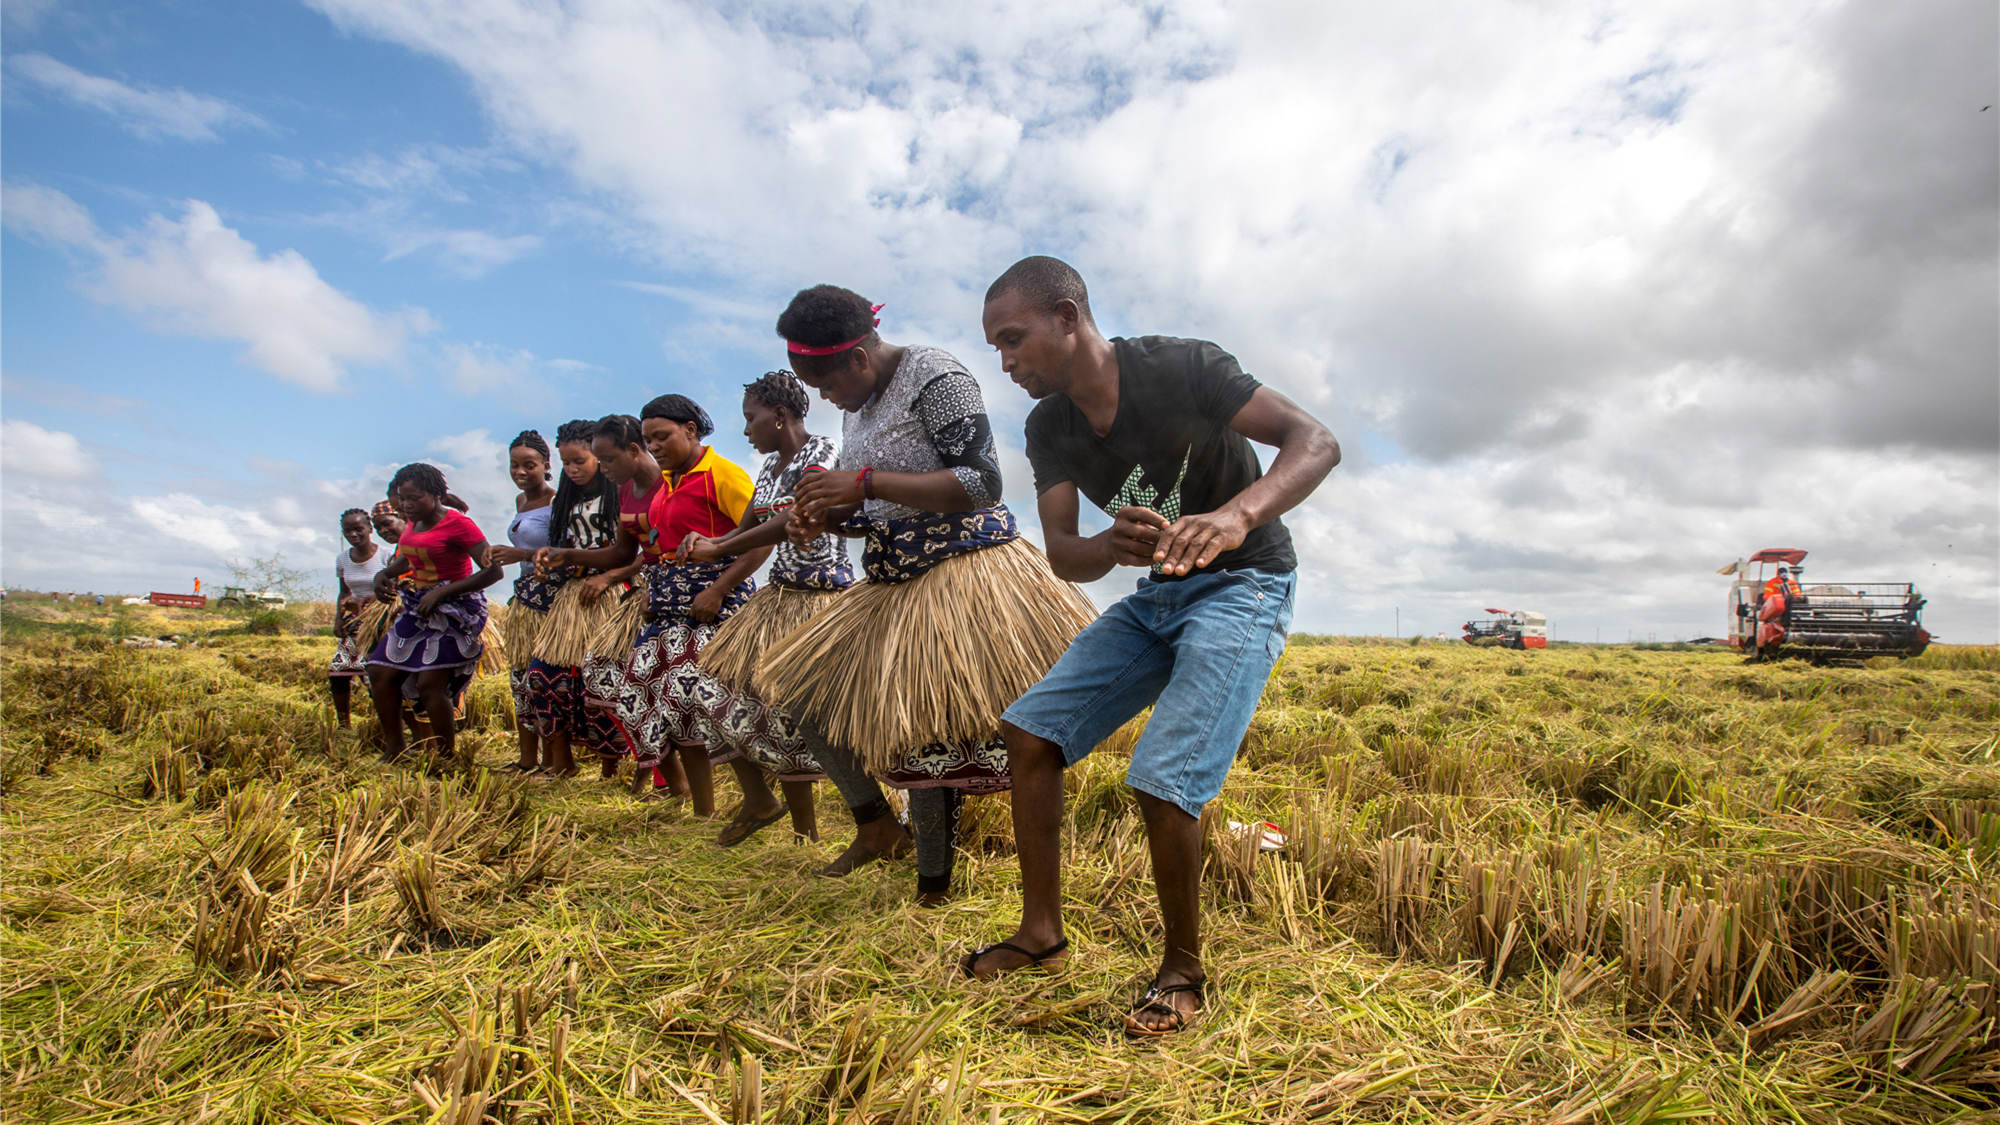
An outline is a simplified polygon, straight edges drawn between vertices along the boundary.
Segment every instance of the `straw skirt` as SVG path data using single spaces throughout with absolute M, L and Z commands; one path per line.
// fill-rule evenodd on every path
M 814 760 L 789 713 L 766 702 L 751 686 L 756 664 L 765 652 L 828 608 L 840 597 L 841 591 L 798 588 L 773 584 L 761 589 L 719 629 L 699 657 L 700 664 L 733 692 L 733 701 L 716 726 L 719 735 L 729 746 L 782 781 L 816 780 L 825 776 L 818 762 Z
M 1039 548 L 1017 537 L 1001 545 L 947 558 L 916 578 L 896 583 L 865 582 L 838 594 L 828 609 L 762 654 L 752 681 L 761 697 L 818 728 L 832 744 L 852 748 L 874 776 L 898 788 L 946 786 L 986 792 L 1007 787 L 1005 748 L 998 743 L 999 721 L 1004 708 L 1040 680 L 1097 611 L 1079 587 L 1056 578 Z
M 364 666 L 368 654 L 372 652 L 400 610 L 399 602 L 393 600 L 389 602 L 370 601 L 357 613 L 352 634 L 355 650 Z

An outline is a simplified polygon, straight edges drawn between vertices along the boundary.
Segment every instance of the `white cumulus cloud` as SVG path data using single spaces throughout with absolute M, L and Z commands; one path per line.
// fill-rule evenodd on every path
M 96 459 L 85 449 L 74 435 L 67 432 L 48 430 L 23 420 L 9 419 L 0 424 L 0 465 L 7 473 L 41 477 L 70 478 L 88 477 L 96 471 Z
M 80 253 L 93 264 L 86 289 L 97 299 L 138 313 L 166 332 L 243 342 L 247 362 L 287 382 L 321 393 L 338 389 L 349 366 L 390 363 L 399 357 L 408 338 L 435 327 L 420 308 L 378 312 L 327 283 L 305 257 L 291 248 L 266 253 L 223 222 L 211 204 L 189 199 L 177 218 L 153 214 L 139 228 L 118 236 L 101 231 L 82 207 L 59 192 L 35 184 L 9 185 L 2 205 L 7 224 L 27 236 Z

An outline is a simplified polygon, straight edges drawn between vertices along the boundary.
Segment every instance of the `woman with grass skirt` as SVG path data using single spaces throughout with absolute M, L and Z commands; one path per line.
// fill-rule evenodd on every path
M 581 689 L 592 720 L 608 721 L 618 736 L 616 755 L 601 758 L 603 777 L 616 778 L 618 759 L 627 754 L 639 758 L 636 740 L 619 719 L 620 701 L 628 692 L 625 668 L 644 621 L 645 592 L 627 586 L 661 550 L 652 531 L 652 502 L 665 483 L 658 464 L 648 450 L 639 419 L 629 415 L 609 415 L 593 425 L 589 450 L 601 473 L 612 483 L 616 504 L 617 531 L 611 541 L 600 546 L 558 545 L 537 552 L 537 569 L 545 572 L 569 569 L 580 573 L 597 572 L 582 580 L 577 596 L 585 607 L 595 609 L 600 599 L 615 599 L 613 611 L 592 630 L 582 665 Z M 631 782 L 634 795 L 645 796 L 649 787 L 684 795 L 689 791 L 676 759 L 648 768 L 635 768 Z
M 379 550 L 372 537 L 369 513 L 357 507 L 342 512 L 340 523 L 342 535 L 349 545 L 336 554 L 336 615 L 335 630 L 338 640 L 329 670 L 329 681 L 340 729 L 350 729 L 351 685 L 354 678 L 366 675 L 365 651 L 357 646 L 361 611 L 374 597 L 373 579 L 387 561 L 387 555 Z
M 813 617 L 854 580 L 843 541 L 827 533 L 800 545 L 780 539 L 764 586 L 718 630 L 700 656 L 701 666 L 734 692 L 734 701 L 724 718 L 719 734 L 739 756 L 730 763 L 748 794 L 754 794 L 750 773 L 761 784 L 764 770 L 779 781 L 785 802 L 761 805 L 749 796 L 717 841 L 724 846 L 736 845 L 789 811 L 795 836 L 818 840 L 811 785 L 825 775 L 807 749 L 793 721 L 782 709 L 770 706 L 750 688 L 755 664 L 767 648 Z M 805 388 L 790 371 L 770 372 L 746 387 L 743 402 L 746 437 L 758 452 L 767 454 L 756 481 L 750 511 L 738 532 L 718 540 L 690 533 L 679 546 L 678 561 L 712 562 L 737 554 L 736 540 L 790 508 L 799 481 L 808 473 L 823 471 L 835 460 L 831 441 L 805 432 L 803 420 L 810 407 Z
M 407 525 L 398 542 L 396 557 L 375 576 L 375 598 L 398 603 L 399 611 L 368 657 L 371 694 L 382 729 L 384 759 L 397 760 L 404 754 L 403 700 L 419 702 L 444 760 L 456 760 L 454 700 L 472 680 L 482 653 L 488 614 L 484 590 L 505 575 L 500 567 L 491 563 L 486 538 L 468 516 L 445 506 L 447 491 L 444 476 L 432 465 L 417 462 L 398 469 L 388 489 Z
M 795 716 L 807 746 L 846 800 L 858 826 L 856 839 L 822 874 L 836 876 L 911 847 L 911 835 L 895 818 L 876 780 L 907 790 L 918 861 L 917 902 L 929 906 L 948 901 L 960 796 L 1003 790 L 1010 784 L 998 725 L 1002 709 L 1041 678 L 1095 611 L 1079 589 L 1054 577 L 1041 551 L 1020 538 L 1012 514 L 1001 501 L 1001 474 L 980 387 L 960 362 L 939 348 L 891 345 L 876 333 L 875 305 L 844 288 L 824 285 L 799 292 L 776 323 L 800 379 L 844 412 L 841 450 L 835 470 L 804 475 L 781 533 L 801 543 L 829 530 L 863 539 L 866 578 L 762 656 L 753 680 L 761 696 Z M 737 540 L 739 549 L 759 543 L 756 533 Z
M 597 755 L 607 776 L 614 776 L 626 746 L 609 708 L 587 707 L 582 673 L 591 635 L 617 612 L 618 598 L 604 596 L 609 580 L 580 566 L 541 568 L 539 550 L 536 574 L 550 600 L 530 647 L 527 686 L 542 751 L 542 773 L 562 779 L 576 775 L 575 746 Z M 595 424 L 578 418 L 559 426 L 556 449 L 563 468 L 550 510 L 550 546 L 559 549 L 597 550 L 615 544 L 618 534 L 618 483 L 602 470 L 590 448 Z
M 519 754 L 510 768 L 523 774 L 542 769 L 540 738 L 529 691 L 528 672 L 535 638 L 555 591 L 537 574 L 532 562 L 537 552 L 550 544 L 550 519 L 555 490 L 550 485 L 550 452 L 539 431 L 529 430 L 517 435 L 509 447 L 509 474 L 518 489 L 516 512 L 507 529 L 509 544 L 491 547 L 491 562 L 499 566 L 521 563 L 501 629 L 507 659 Z
M 747 511 L 755 488 L 748 474 L 702 441 L 714 431 L 706 412 L 683 395 L 669 394 L 653 399 L 640 413 L 646 445 L 666 475 L 649 513 L 654 542 L 645 571 L 648 614 L 625 670 L 627 690 L 621 697 L 620 721 L 637 745 L 641 764 L 676 758 L 686 777 L 695 816 L 714 815 L 712 766 L 740 756 L 719 734 L 735 694 L 698 664 L 698 656 L 716 630 L 756 591 L 751 577 L 769 554 L 768 546 L 714 561 L 674 563 L 672 550 L 690 534 L 716 538 L 736 530 Z M 737 771 L 749 807 L 770 807 L 776 803 L 760 772 L 748 765 Z

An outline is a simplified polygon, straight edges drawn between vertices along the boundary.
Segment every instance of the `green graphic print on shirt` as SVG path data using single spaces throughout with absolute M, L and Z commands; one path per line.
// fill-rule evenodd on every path
M 1171 488 L 1163 497 L 1155 486 L 1143 484 L 1144 466 L 1135 463 L 1129 476 L 1104 509 L 1114 518 L 1124 507 L 1135 506 L 1147 508 L 1158 513 L 1170 523 L 1180 518 L 1181 500 L 1181 488 L 1185 478 L 1192 450 L 1190 445 L 1184 455 L 1180 470 Z M 1150 570 L 1156 574 L 1161 570 L 1160 564 L 1155 563 Z

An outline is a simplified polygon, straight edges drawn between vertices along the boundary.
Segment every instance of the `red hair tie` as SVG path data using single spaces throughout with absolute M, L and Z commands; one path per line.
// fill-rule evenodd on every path
M 868 333 L 842 343 L 826 346 L 810 346 L 787 340 L 787 347 L 790 354 L 818 357 L 836 354 L 850 349 L 856 346 L 867 338 Z M 871 314 L 880 312 L 885 305 L 877 304 L 870 307 Z M 872 321 L 872 327 L 879 327 L 879 317 Z

